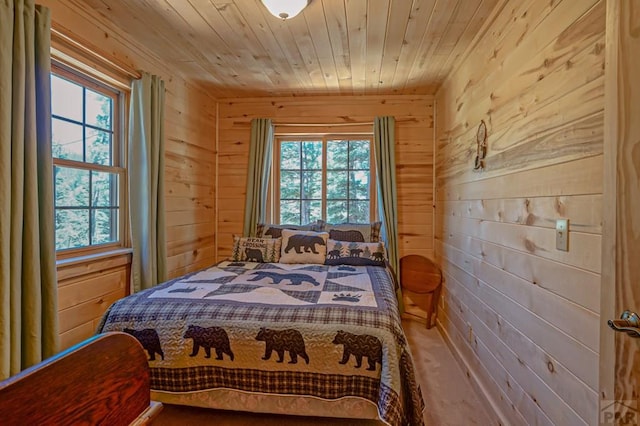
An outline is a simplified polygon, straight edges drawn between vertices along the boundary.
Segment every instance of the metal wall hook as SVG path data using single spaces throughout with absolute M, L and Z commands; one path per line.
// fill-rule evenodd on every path
M 609 320 L 608 323 L 609 326 L 616 331 L 621 332 L 625 332 L 632 337 L 636 338 L 640 338 L 640 316 L 634 312 L 628 311 L 630 310 L 626 310 L 621 314 L 621 319 L 617 320 Z

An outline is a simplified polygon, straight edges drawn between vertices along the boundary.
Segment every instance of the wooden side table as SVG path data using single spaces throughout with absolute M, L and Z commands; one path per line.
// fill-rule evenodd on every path
M 442 273 L 439 267 L 431 260 L 423 256 L 417 255 L 408 255 L 401 258 L 400 263 L 400 282 L 403 289 L 410 292 L 426 296 L 425 306 L 421 307 L 427 312 L 427 329 L 432 327 L 431 319 L 434 312 L 437 319 L 437 305 L 440 295 L 442 280 Z

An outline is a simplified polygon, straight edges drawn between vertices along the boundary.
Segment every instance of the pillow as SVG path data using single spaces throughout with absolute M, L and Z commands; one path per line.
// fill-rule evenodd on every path
M 282 224 L 269 224 L 259 223 L 257 226 L 256 237 L 261 238 L 280 238 L 283 229 L 287 229 L 307 231 L 321 231 L 322 224 L 324 223 L 320 221 L 304 225 Z
M 281 238 L 264 238 L 242 237 L 234 236 L 234 245 L 232 255 L 232 261 L 248 261 L 274 263 L 279 261 L 280 257 L 280 252 L 282 240 Z
M 328 234 L 324 232 L 303 231 L 282 229 L 282 246 L 280 261 L 282 263 L 301 263 L 324 264 L 326 256 Z
M 380 241 L 380 232 L 381 222 L 374 222 L 366 224 L 350 224 L 346 223 L 342 224 L 325 224 L 324 231 L 329 233 L 329 238 L 334 240 L 360 242 L 376 242 Z
M 329 238 L 327 245 L 327 254 L 325 264 L 330 265 L 340 265 L 363 266 L 369 265 L 378 266 L 385 266 L 386 258 L 386 252 L 383 242 L 367 243 L 360 242 L 338 241 Z

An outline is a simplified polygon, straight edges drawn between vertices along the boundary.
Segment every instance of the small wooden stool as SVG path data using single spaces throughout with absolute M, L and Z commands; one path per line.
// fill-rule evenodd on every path
M 434 262 L 427 258 L 419 255 L 408 255 L 401 258 L 400 263 L 400 281 L 402 288 L 414 293 L 427 296 L 424 308 L 427 313 L 427 328 L 431 328 L 431 317 L 434 312 L 437 319 L 437 306 L 440 295 L 442 280 L 442 273 L 440 269 Z

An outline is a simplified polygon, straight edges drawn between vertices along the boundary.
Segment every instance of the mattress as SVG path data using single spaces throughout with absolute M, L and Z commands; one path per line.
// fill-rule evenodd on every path
M 374 413 L 385 423 L 391 425 L 422 425 L 423 400 L 416 380 L 410 352 L 401 324 L 393 281 L 387 268 L 374 266 L 262 263 L 224 261 L 218 264 L 124 298 L 113 304 L 103 318 L 98 332 L 125 331 L 136 337 L 148 353 L 153 396 L 162 402 L 261 412 L 318 415 L 328 406 L 341 408 L 325 412 L 337 417 L 371 417 Z

